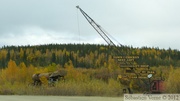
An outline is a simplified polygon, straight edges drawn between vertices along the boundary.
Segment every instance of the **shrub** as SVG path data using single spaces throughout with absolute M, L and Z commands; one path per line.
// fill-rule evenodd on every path
M 180 69 L 172 69 L 169 75 L 169 77 L 166 81 L 166 93 L 180 93 L 180 77 L 179 72 L 180 74 Z

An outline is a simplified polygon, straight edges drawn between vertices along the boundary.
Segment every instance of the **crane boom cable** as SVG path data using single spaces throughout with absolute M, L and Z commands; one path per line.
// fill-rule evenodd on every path
M 117 41 L 115 42 L 119 44 L 117 45 L 124 46 L 122 44 L 118 42 L 115 38 L 104 29 L 102 28 L 104 30 L 108 37 L 112 38 L 114 41 Z
M 112 36 L 109 34 L 98 24 L 87 14 L 78 6 L 75 7 L 80 10 L 80 11 L 83 15 L 85 18 L 89 23 L 98 33 L 106 42 L 113 50 L 112 54 L 113 52 L 115 56 L 115 53 L 117 55 L 122 54 L 120 55 L 125 55 L 124 52 L 120 52 L 120 51 L 116 45 L 109 37 L 110 35 L 112 39 Z M 116 40 L 121 47 L 124 45 L 121 44 Z M 114 37 L 113 39 L 115 39 Z
M 90 16 L 87 15 L 89 14 L 87 14 L 78 6 L 75 7 L 78 8 L 86 19 L 90 24 L 98 33 L 108 44 L 109 45 L 115 46 L 116 48 L 116 46 L 113 42 L 112 40 L 111 42 L 111 40 L 107 35 L 105 32 L 106 31 L 103 31 L 102 27 L 95 22 Z
M 77 24 L 78 28 L 78 34 L 79 36 L 78 39 L 80 45 L 80 27 L 79 18 L 78 14 L 79 16 L 78 11 L 77 9 L 77 22 L 78 26 Z

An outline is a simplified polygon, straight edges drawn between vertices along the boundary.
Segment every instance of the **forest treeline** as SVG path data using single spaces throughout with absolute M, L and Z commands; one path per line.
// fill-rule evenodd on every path
M 18 65 L 23 62 L 26 66 L 28 66 L 32 65 L 36 67 L 44 67 L 52 64 L 53 63 L 62 67 L 64 67 L 65 64 L 71 60 L 75 68 L 79 67 L 84 68 L 94 68 L 107 67 L 111 65 L 115 64 L 115 61 L 112 56 L 118 56 L 126 54 L 127 55 L 139 56 L 139 59 L 136 60 L 137 63 L 142 64 L 148 64 L 148 65 L 157 67 L 160 66 L 167 66 L 171 65 L 175 67 L 180 67 L 180 51 L 178 50 L 166 49 L 168 50 L 156 48 L 143 47 L 141 48 L 134 48 L 129 46 L 117 47 L 118 51 L 116 51 L 114 47 L 110 47 L 106 45 L 88 44 L 49 44 L 47 45 L 43 45 L 29 46 L 31 45 L 23 46 L 3 46 L 0 50 L 0 68 L 6 68 L 8 64 L 9 61 L 12 60 Z M 115 65 L 116 67 L 117 69 L 118 65 Z
M 180 51 L 176 50 L 169 49 L 149 48 L 148 47 L 136 48 L 125 46 L 116 48 L 105 45 L 87 44 L 47 44 L 49 45 L 27 46 L 5 46 L 0 49 L 0 94 L 34 95 L 64 95 L 93 96 L 118 96 L 123 95 L 122 90 L 125 87 L 129 86 L 136 93 L 142 93 L 148 90 L 147 83 L 143 82 L 149 82 L 149 78 L 140 82 L 139 79 L 132 79 L 128 82 L 117 79 L 119 74 L 120 76 L 124 71 L 119 65 L 114 56 L 119 56 L 123 55 L 132 56 L 137 56 L 140 58 L 135 60 L 139 64 L 146 64 L 150 65 L 152 70 L 156 71 L 151 80 L 155 79 L 161 76 L 165 81 L 165 93 L 180 93 L 180 78 L 179 74 L 180 70 Z M 65 82 L 61 80 L 55 83 L 55 87 L 49 87 L 49 80 L 45 77 L 40 78 L 42 85 L 41 87 L 31 86 L 33 82 L 32 75 L 36 73 L 42 73 L 53 72 L 57 70 L 63 70 L 67 71 L 67 75 L 65 77 Z

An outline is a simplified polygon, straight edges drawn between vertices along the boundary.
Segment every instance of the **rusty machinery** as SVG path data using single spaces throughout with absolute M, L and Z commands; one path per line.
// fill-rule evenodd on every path
M 161 79 L 156 79 L 152 80 L 153 77 L 156 73 L 156 71 L 150 69 L 149 66 L 150 65 L 143 64 L 139 64 L 135 61 L 140 58 L 138 57 L 140 56 L 129 56 L 124 53 L 120 52 L 116 45 L 111 39 L 109 34 L 99 25 L 85 12 L 78 6 L 75 7 L 80 10 L 80 11 L 89 23 L 98 33 L 107 43 L 108 45 L 114 49 L 116 53 L 113 53 L 113 55 L 117 55 L 119 56 L 113 56 L 113 58 L 115 58 L 119 64 L 120 68 L 123 68 L 124 71 L 125 72 L 120 75 L 118 75 L 118 79 L 126 79 L 126 81 L 130 81 L 134 79 L 136 79 L 144 81 L 146 84 L 149 90 L 148 92 L 151 93 L 161 93 L 163 90 L 163 80 Z M 129 88 L 131 87 L 127 87 L 127 88 L 130 94 L 133 91 Z M 124 47 L 122 46 L 124 45 L 120 44 L 119 43 L 120 47 Z M 123 89 L 124 92 L 126 92 L 126 89 Z M 120 56 L 118 55 L 120 54 Z

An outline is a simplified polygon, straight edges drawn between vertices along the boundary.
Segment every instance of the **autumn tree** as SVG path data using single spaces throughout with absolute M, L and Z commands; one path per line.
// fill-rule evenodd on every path
M 166 81 L 166 92 L 171 93 L 177 93 L 175 94 L 180 93 L 180 78 L 179 74 L 180 70 L 179 68 L 177 69 L 173 69 L 171 66 L 170 71 L 170 73 L 168 79 Z
M 10 82 L 11 82 L 12 85 L 18 78 L 18 68 L 15 62 L 16 61 L 10 60 L 8 63 L 8 68 L 6 70 L 6 79 Z
M 17 76 L 18 74 L 19 81 L 23 82 L 24 84 L 26 82 L 28 74 L 27 76 L 28 72 L 28 70 L 24 62 L 21 62 L 19 66 L 19 70 Z

